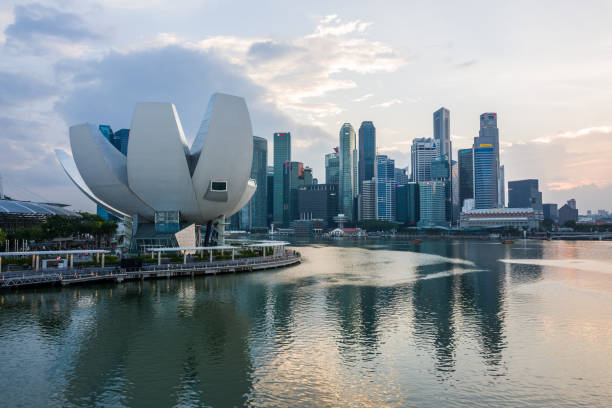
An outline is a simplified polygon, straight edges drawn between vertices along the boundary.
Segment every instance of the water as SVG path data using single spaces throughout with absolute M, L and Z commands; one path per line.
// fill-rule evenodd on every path
M 475 241 L 426 241 L 422 243 L 371 240 L 330 245 L 312 244 L 300 247 L 305 263 L 287 269 L 248 274 L 189 279 L 149 281 L 119 285 L 38 289 L 0 294 L 0 407 L 226 407 L 247 405 L 256 407 L 337 406 L 361 407 L 522 406 L 612 406 L 612 242 L 518 242 L 512 245 Z

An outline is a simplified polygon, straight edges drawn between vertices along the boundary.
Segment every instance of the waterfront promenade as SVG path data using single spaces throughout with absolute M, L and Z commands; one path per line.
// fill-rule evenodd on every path
M 0 290 L 39 285 L 61 285 L 82 284 L 98 282 L 121 282 L 131 280 L 158 279 L 165 278 L 232 273 L 249 272 L 283 267 L 297 264 L 301 262 L 301 254 L 293 250 L 284 250 L 284 253 L 276 255 L 263 257 L 243 258 L 235 260 L 223 260 L 207 262 L 157 265 L 144 265 L 138 268 L 123 269 L 118 267 L 97 267 L 15 271 L 0 273 Z

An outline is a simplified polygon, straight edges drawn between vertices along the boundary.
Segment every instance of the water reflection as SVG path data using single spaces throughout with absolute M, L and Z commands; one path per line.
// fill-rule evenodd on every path
M 527 243 L 513 247 L 489 242 L 440 240 L 417 243 L 396 241 L 340 242 L 338 247 L 303 247 L 306 262 L 298 267 L 264 273 L 177 280 L 148 281 L 109 286 L 44 289 L 0 294 L 0 398 L 15 406 L 243 406 L 438 406 L 454 399 L 470 405 L 524 405 L 529 387 L 550 390 L 541 406 L 576 403 L 576 397 L 563 381 L 545 380 L 546 365 L 530 366 L 531 358 L 551 359 L 567 346 L 563 336 L 549 338 L 552 329 L 569 326 L 575 343 L 581 341 L 580 331 L 588 328 L 594 355 L 575 344 L 571 345 L 598 375 L 589 379 L 589 386 L 597 386 L 602 400 L 611 396 L 612 375 L 601 356 L 612 357 L 612 341 L 602 340 L 606 322 L 612 317 L 612 299 L 601 294 L 590 322 L 574 318 L 567 322 L 569 312 L 562 303 L 565 296 L 588 296 L 580 301 L 586 305 L 589 294 L 565 293 L 551 299 L 549 276 L 559 272 L 549 263 L 564 256 L 588 256 L 591 261 L 606 262 L 607 247 L 597 249 L 553 243 Z M 523 333 L 524 328 L 555 343 L 548 351 Z M 557 369 L 585 378 L 590 377 L 568 360 Z M 33 391 L 16 395 L 8 390 L 25 388 Z M 529 262 L 507 263 L 503 260 L 535 259 Z M 589 279 L 589 275 L 576 275 L 573 279 Z M 479 391 L 474 395 L 464 393 L 468 389 Z M 538 377 L 523 374 L 538 371 Z

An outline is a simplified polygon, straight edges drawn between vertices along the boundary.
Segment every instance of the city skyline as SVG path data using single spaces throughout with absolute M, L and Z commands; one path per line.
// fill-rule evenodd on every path
M 232 92 L 246 97 L 253 118 L 254 134 L 272 141 L 273 132 L 292 132 L 292 157 L 312 167 L 316 178 L 324 180 L 324 154 L 337 144 L 337 133 L 342 123 L 374 122 L 378 153 L 390 156 L 399 168 L 409 166 L 410 145 L 415 137 L 435 137 L 431 128 L 431 113 L 443 106 L 453 115 L 450 127 L 453 158 L 478 135 L 478 116 L 484 112 L 499 113 L 500 151 L 507 181 L 538 178 L 545 202 L 561 204 L 574 197 L 582 210 L 612 209 L 612 177 L 605 153 L 612 150 L 612 119 L 604 102 L 612 97 L 608 73 L 612 67 L 610 29 L 604 24 L 609 4 L 592 2 L 568 13 L 569 2 L 541 2 L 523 14 L 520 4 L 505 4 L 492 11 L 497 18 L 480 23 L 486 38 L 468 29 L 477 21 L 479 2 L 458 5 L 448 2 L 437 5 L 394 5 L 395 14 L 363 5 L 296 4 L 285 20 L 262 14 L 261 7 L 245 4 L 245 13 L 258 18 L 248 28 L 236 23 L 230 5 L 186 3 L 179 11 L 165 3 L 132 3 L 129 9 L 119 3 L 58 2 L 28 3 L 9 1 L 0 6 L 1 94 L 4 149 L 0 154 L 5 193 L 16 198 L 67 201 L 79 209 L 94 209 L 65 178 L 52 153 L 52 147 L 64 147 L 68 126 L 85 120 L 117 129 L 130 127 L 131 108 L 138 101 L 167 101 L 175 103 L 187 134 L 195 134 L 203 107 L 212 91 Z M 152 18 L 147 26 L 126 23 L 161 14 L 165 17 Z M 550 28 L 561 25 L 569 28 L 559 35 Z

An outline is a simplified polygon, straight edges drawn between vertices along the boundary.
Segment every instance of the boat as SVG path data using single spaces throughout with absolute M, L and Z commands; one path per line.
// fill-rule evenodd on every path
M 502 241 L 502 244 L 514 244 L 514 241 L 512 240 L 506 240 Z
M 422 240 L 418 239 L 415 239 L 411 241 L 414 243 L 422 243 Z

